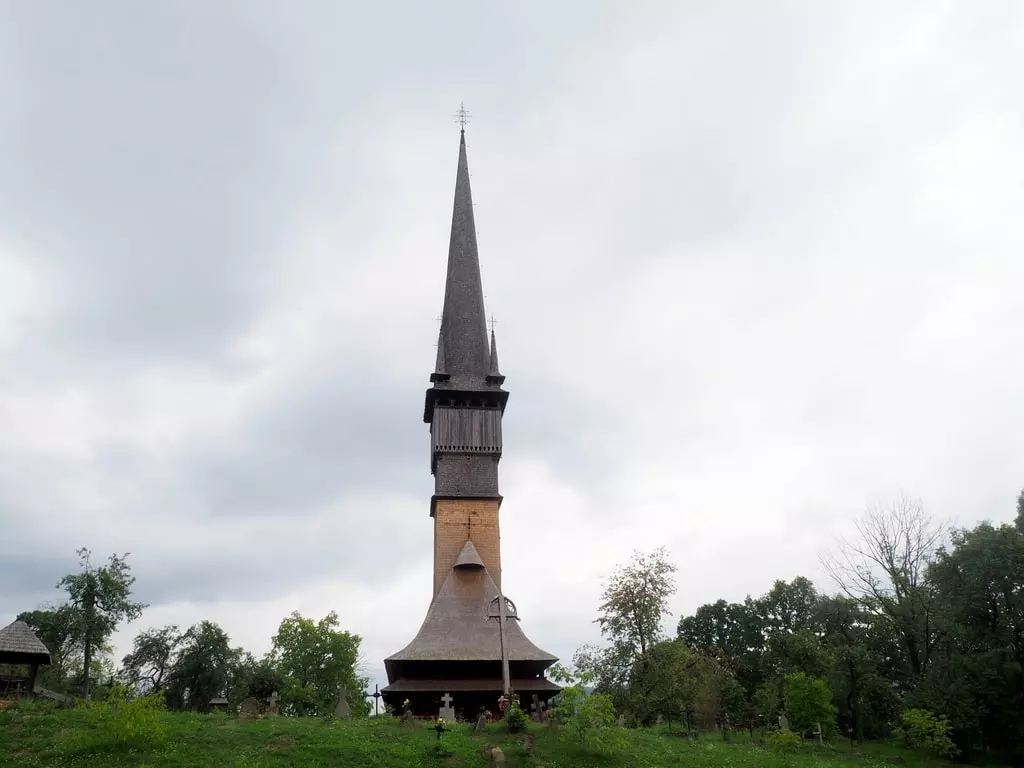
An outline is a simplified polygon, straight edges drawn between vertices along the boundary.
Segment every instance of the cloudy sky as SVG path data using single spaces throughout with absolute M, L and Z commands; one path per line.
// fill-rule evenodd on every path
M 265 652 L 278 622 L 293 609 L 317 617 L 336 609 L 344 627 L 362 634 L 370 682 L 384 682 L 382 658 L 412 639 L 431 594 L 428 434 L 421 418 L 441 307 L 458 140 L 451 115 L 463 99 L 474 117 L 467 132 L 487 309 L 494 314 L 509 391 L 502 476 L 505 584 L 533 641 L 564 658 L 592 639 L 601 579 L 635 550 L 667 545 L 679 567 L 675 616 L 720 597 L 738 600 L 802 573 L 826 585 L 817 557 L 870 504 L 906 490 L 942 520 L 1009 520 L 1024 477 L 1024 259 L 1024 98 L 1024 6 L 1014 2 L 706 3 L 562 3 L 58 2 L 3 0 L 0 20 L 0 623 L 59 595 L 53 585 L 76 566 L 75 548 L 131 553 L 139 597 L 152 605 L 140 621 L 117 634 L 119 655 L 140 628 L 212 618 L 251 651 Z

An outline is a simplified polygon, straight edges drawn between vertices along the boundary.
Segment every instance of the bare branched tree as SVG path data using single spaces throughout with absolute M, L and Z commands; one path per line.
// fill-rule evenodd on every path
M 855 525 L 860 536 L 856 541 L 839 540 L 837 552 L 822 556 L 822 565 L 843 592 L 859 603 L 869 612 L 892 627 L 900 638 L 912 676 L 916 678 L 925 671 L 934 645 L 936 627 L 934 617 L 933 592 L 926 579 L 926 569 L 948 537 L 948 526 L 936 523 L 925 511 L 920 501 L 901 493 L 892 503 L 872 507 Z

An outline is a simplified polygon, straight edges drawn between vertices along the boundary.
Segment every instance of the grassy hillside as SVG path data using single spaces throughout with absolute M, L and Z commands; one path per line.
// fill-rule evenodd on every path
M 874 744 L 854 752 L 838 744 L 835 748 L 808 746 L 786 760 L 737 735 L 728 745 L 712 733 L 693 743 L 660 730 L 625 730 L 625 748 L 612 757 L 590 754 L 565 732 L 531 724 L 530 732 L 536 736 L 536 758 L 526 755 L 522 735 L 511 736 L 496 724 L 484 735 L 472 735 L 469 725 L 456 725 L 439 740 L 426 724 L 411 729 L 383 719 L 342 722 L 277 717 L 246 721 L 223 715 L 203 715 L 157 712 L 121 717 L 101 710 L 63 709 L 34 705 L 0 712 L 0 765 L 16 768 L 79 766 L 94 768 L 133 766 L 156 768 L 209 766 L 217 768 L 264 766 L 299 768 L 353 766 L 364 768 L 400 768 L 415 766 L 471 767 L 488 765 L 483 745 L 501 746 L 508 766 L 544 766 L 552 768 L 593 765 L 605 768 L 636 766 L 646 768 L 677 766 L 748 768 L 795 768 L 888 767 L 897 763 L 908 768 L 935 768 L 948 764 Z

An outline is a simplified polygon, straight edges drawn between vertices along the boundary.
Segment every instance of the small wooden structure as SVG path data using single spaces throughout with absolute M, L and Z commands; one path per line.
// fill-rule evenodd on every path
M 209 706 L 212 711 L 227 711 L 229 706 L 229 700 L 221 696 L 210 699 Z
M 0 676 L 0 698 L 21 698 L 34 696 L 39 666 L 52 664 L 48 649 L 24 621 L 16 621 L 0 630 L 0 664 L 23 666 L 28 668 L 28 676 L 9 674 Z

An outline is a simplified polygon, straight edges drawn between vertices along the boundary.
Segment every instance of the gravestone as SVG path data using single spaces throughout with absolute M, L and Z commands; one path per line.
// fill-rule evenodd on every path
M 784 713 L 780 713 L 778 720 L 780 729 L 789 730 L 789 723 L 788 719 Z
M 454 709 L 450 706 L 453 700 L 450 694 L 446 693 L 442 698 L 443 706 L 439 709 L 439 713 L 438 717 L 448 722 L 455 722 L 455 714 Z
M 403 712 L 401 718 L 401 722 L 403 726 L 411 728 L 411 727 L 415 727 L 415 719 L 413 714 L 411 710 L 407 709 Z
M 663 725 L 664 721 L 663 715 L 659 714 L 658 713 L 655 723 L 657 726 Z
M 260 704 L 258 700 L 251 696 L 241 702 L 239 710 L 239 715 L 244 718 L 251 719 L 260 713 Z
M 523 746 L 528 757 L 532 758 L 536 757 L 536 736 L 531 733 L 524 733 Z
M 625 726 L 626 719 L 625 714 L 620 714 L 617 720 L 617 724 L 620 728 Z
M 280 697 L 278 691 L 273 691 L 270 697 L 267 710 L 267 714 L 271 716 L 276 716 L 280 715 Z
M 490 749 L 489 758 L 491 765 L 505 765 L 505 757 L 503 752 L 500 747 L 496 746 Z
M 817 737 L 819 742 L 819 745 L 823 745 L 823 736 L 820 721 L 816 725 L 816 729 L 813 735 Z
M 488 723 L 488 719 L 486 711 L 481 708 L 481 710 L 478 714 L 474 726 L 474 732 L 478 733 L 482 733 L 486 731 L 486 727 Z
M 351 719 L 351 710 L 347 700 L 347 686 L 341 685 L 339 692 L 339 699 L 334 713 L 336 718 L 341 719 Z
M 722 728 L 723 736 L 723 740 L 728 741 L 729 735 L 729 731 L 731 727 L 730 720 L 728 713 L 727 712 L 723 714 Z

